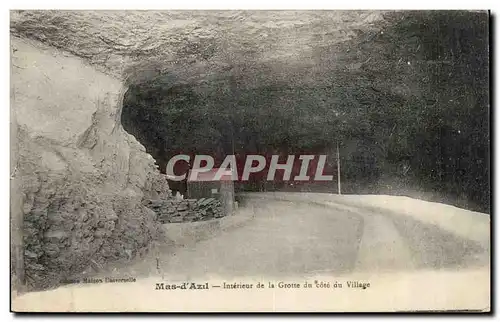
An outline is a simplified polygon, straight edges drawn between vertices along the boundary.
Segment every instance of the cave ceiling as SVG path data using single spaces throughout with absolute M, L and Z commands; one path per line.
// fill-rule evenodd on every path
M 383 18 L 383 12 L 377 11 L 11 11 L 11 32 L 15 35 L 37 40 L 83 58 L 98 69 L 124 80 L 127 84 L 137 84 L 154 79 L 161 79 L 162 83 L 185 84 L 200 88 L 231 81 L 241 88 L 251 88 L 281 84 L 288 84 L 292 86 L 315 85 L 338 64 L 338 56 L 343 54 L 337 45 L 367 30 L 377 31 Z

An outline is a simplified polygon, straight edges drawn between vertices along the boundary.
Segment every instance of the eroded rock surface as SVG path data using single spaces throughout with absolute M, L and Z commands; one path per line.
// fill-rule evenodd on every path
M 164 199 L 170 197 L 167 182 L 157 170 L 152 157 L 146 153 L 144 147 L 122 129 L 119 118 L 121 100 L 123 88 L 121 81 L 97 71 L 78 58 L 43 45 L 38 42 L 13 37 L 11 41 L 12 53 L 12 101 L 11 108 L 13 128 L 12 148 L 16 156 L 11 181 L 13 189 L 12 217 L 24 217 L 24 254 L 27 284 L 34 288 L 44 288 L 54 285 L 67 276 L 83 270 L 93 263 L 98 266 L 105 262 L 119 258 L 134 256 L 146 250 L 152 240 L 160 236 L 154 212 L 141 204 L 142 198 Z
M 242 86 L 261 86 L 282 81 L 309 82 L 334 69 L 338 55 L 332 45 L 349 39 L 368 28 L 379 29 L 383 11 L 240 11 L 234 10 L 214 11 L 42 11 L 21 10 L 11 12 L 11 32 L 17 35 L 34 39 L 69 52 L 88 61 L 94 66 L 130 83 L 136 83 L 161 75 L 168 74 L 176 84 L 185 82 L 201 85 L 227 81 L 230 75 L 238 74 Z M 320 69 L 313 67 L 321 63 Z

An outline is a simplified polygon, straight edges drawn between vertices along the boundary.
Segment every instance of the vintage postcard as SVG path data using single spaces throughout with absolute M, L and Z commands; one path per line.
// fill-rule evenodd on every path
M 16 312 L 485 312 L 491 311 L 490 266 L 490 149 L 489 40 L 490 20 L 489 11 L 356 11 L 314 10 L 126 11 L 10 10 L 10 169 L 11 311 Z

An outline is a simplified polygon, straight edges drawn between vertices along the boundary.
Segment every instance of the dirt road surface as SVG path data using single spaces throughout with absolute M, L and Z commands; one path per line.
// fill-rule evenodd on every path
M 246 198 L 243 204 L 244 209 L 251 210 L 255 216 L 244 225 L 186 247 L 172 249 L 156 255 L 155 259 L 144 260 L 130 265 L 124 270 L 114 272 L 112 276 L 137 276 L 137 282 L 128 284 L 70 285 L 51 291 L 26 294 L 13 301 L 19 307 L 45 307 L 41 302 L 68 291 L 72 296 L 66 298 L 67 306 L 58 302 L 64 310 L 82 310 L 93 305 L 100 309 L 118 307 L 122 310 L 165 310 L 182 297 L 181 293 L 169 293 L 176 298 L 153 308 L 155 301 L 150 297 L 157 282 L 173 283 L 210 280 L 212 284 L 239 281 L 296 281 L 313 280 L 320 276 L 325 276 L 346 281 L 353 278 L 362 278 L 373 282 L 382 279 L 384 284 L 367 292 L 350 296 L 374 296 L 370 300 L 372 306 L 385 297 L 386 301 L 371 309 L 415 309 L 423 295 L 435 309 L 487 309 L 489 301 L 489 250 L 476 241 L 464 238 L 436 226 L 405 215 L 378 212 L 371 209 L 333 202 L 294 200 L 282 200 L 254 195 Z M 108 302 L 89 300 L 92 287 L 98 295 L 108 291 L 121 298 L 131 296 L 136 302 L 118 301 L 112 305 Z M 195 296 L 184 305 L 186 310 L 197 308 L 203 310 L 228 309 L 221 301 L 218 306 L 194 301 Z M 371 306 L 354 306 L 342 299 L 328 305 L 327 310 L 345 309 L 362 310 Z M 243 308 L 253 309 L 251 301 L 254 293 L 248 293 L 246 298 L 242 296 Z M 279 300 L 275 293 L 268 303 L 274 303 L 267 310 L 279 310 Z M 300 303 L 317 310 L 312 297 Z M 413 294 L 418 289 L 430 293 L 426 295 Z M 294 301 L 308 293 L 304 292 L 295 296 Z M 234 301 L 243 294 L 232 291 L 235 296 Z M 399 291 L 385 292 L 393 286 Z M 210 292 L 212 300 L 218 297 Z

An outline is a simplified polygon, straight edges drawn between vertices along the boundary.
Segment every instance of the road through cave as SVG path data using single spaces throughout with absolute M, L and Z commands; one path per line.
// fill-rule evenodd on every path
M 11 11 L 11 236 L 11 276 L 30 291 L 58 287 L 69 277 L 107 273 L 132 274 L 146 278 L 164 276 L 186 278 L 216 272 L 229 276 L 266 274 L 273 278 L 293 274 L 363 274 L 369 271 L 414 273 L 429 270 L 433 272 L 479 270 L 480 281 L 488 280 L 489 245 L 490 171 L 488 12 L 471 11 L 268 11 L 143 11 L 40 11 Z M 240 212 L 252 212 L 248 223 L 181 247 L 163 239 L 165 227 L 146 204 L 152 200 L 174 200 L 164 174 L 168 159 L 177 154 L 214 156 L 217 167 L 227 155 L 326 155 L 326 171 L 342 182 L 342 198 L 355 197 L 351 203 L 323 200 L 337 192 L 337 181 L 299 183 L 292 187 L 291 183 L 259 177 L 253 182 L 235 182 L 243 202 Z M 363 206 L 363 195 L 405 196 L 427 201 L 456 206 L 450 215 L 407 214 L 412 208 L 387 211 Z M 276 193 L 291 193 L 295 191 L 322 192 L 321 201 L 268 199 Z M 263 190 L 268 196 L 242 197 Z M 342 170 L 337 177 L 337 151 Z M 163 243 L 166 248 L 154 249 L 153 244 Z

